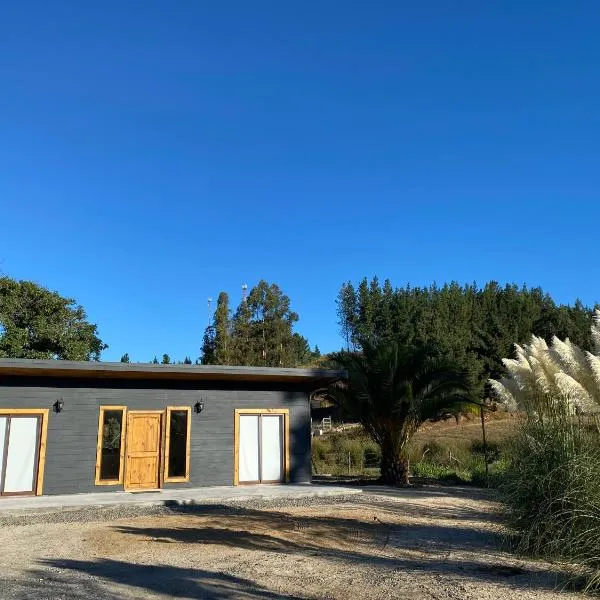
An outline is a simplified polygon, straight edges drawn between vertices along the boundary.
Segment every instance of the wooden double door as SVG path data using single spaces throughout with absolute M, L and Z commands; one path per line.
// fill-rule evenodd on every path
M 161 487 L 161 480 L 160 476 L 161 470 L 162 428 L 163 411 L 127 411 L 125 476 L 124 487 L 128 491 L 157 489 Z

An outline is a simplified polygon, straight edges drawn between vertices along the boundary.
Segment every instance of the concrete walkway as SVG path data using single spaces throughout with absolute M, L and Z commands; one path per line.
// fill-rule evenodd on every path
M 357 488 L 304 484 L 294 485 L 260 485 L 235 487 L 231 486 L 177 489 L 165 489 L 160 491 L 131 493 L 121 491 L 113 492 L 29 497 L 5 497 L 0 500 L 0 514 L 8 515 L 12 511 L 39 511 L 125 505 L 159 506 L 164 505 L 199 505 L 223 502 L 274 499 L 288 499 L 318 497 L 343 496 L 362 493 L 361 489 Z

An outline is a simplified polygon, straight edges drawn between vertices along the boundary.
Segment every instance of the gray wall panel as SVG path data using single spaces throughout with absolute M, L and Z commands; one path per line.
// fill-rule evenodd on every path
M 191 406 L 202 397 L 205 407 L 201 414 L 192 413 L 191 434 L 190 482 L 182 484 L 165 484 L 165 488 L 232 485 L 234 466 L 234 409 L 239 408 L 288 408 L 290 412 L 290 474 L 292 482 L 310 482 L 311 472 L 310 441 L 310 414 L 307 391 L 291 387 L 287 389 L 236 389 L 234 384 L 214 383 L 212 389 L 205 383 L 201 389 L 192 388 L 189 383 L 167 382 L 147 382 L 116 380 L 77 380 L 77 385 L 66 379 L 49 379 L 40 384 L 40 378 L 4 378 L 0 379 L 0 408 L 51 408 L 56 399 L 63 398 L 64 410 L 59 415 L 50 411 L 44 483 L 44 494 L 53 494 L 113 491 L 121 486 L 95 486 L 94 481 L 99 405 L 124 405 L 133 410 L 164 409 L 167 405 Z

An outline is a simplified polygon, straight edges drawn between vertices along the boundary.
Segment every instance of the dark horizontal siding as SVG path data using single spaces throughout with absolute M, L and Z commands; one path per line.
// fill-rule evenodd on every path
M 233 484 L 234 458 L 233 442 L 234 428 L 234 410 L 238 408 L 288 408 L 290 412 L 290 474 L 292 482 L 310 481 L 311 472 L 310 451 L 310 417 L 307 389 L 301 386 L 289 386 L 283 390 L 272 384 L 263 385 L 267 390 L 246 382 L 243 389 L 229 382 L 213 383 L 211 388 L 204 382 L 199 386 L 193 386 L 188 382 L 140 382 L 125 380 L 98 380 L 66 379 L 16 378 L 2 377 L 0 381 L 0 408 L 50 408 L 59 397 L 64 401 L 64 409 L 59 415 L 50 411 L 44 483 L 44 494 L 114 491 L 122 486 L 95 486 L 94 482 L 99 406 L 104 405 L 122 405 L 134 410 L 163 409 L 167 406 L 191 406 L 202 397 L 205 405 L 204 411 L 199 415 L 192 412 L 191 435 L 190 482 L 183 484 L 165 484 L 165 488 L 228 485 Z

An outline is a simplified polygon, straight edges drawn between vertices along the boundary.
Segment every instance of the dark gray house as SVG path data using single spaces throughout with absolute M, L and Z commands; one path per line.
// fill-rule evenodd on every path
M 175 487 L 191 487 L 263 483 L 308 482 L 311 478 L 309 393 L 339 378 L 343 373 L 328 370 L 211 366 L 165 365 L 0 359 L 0 496 L 80 493 L 117 490 L 134 491 Z

